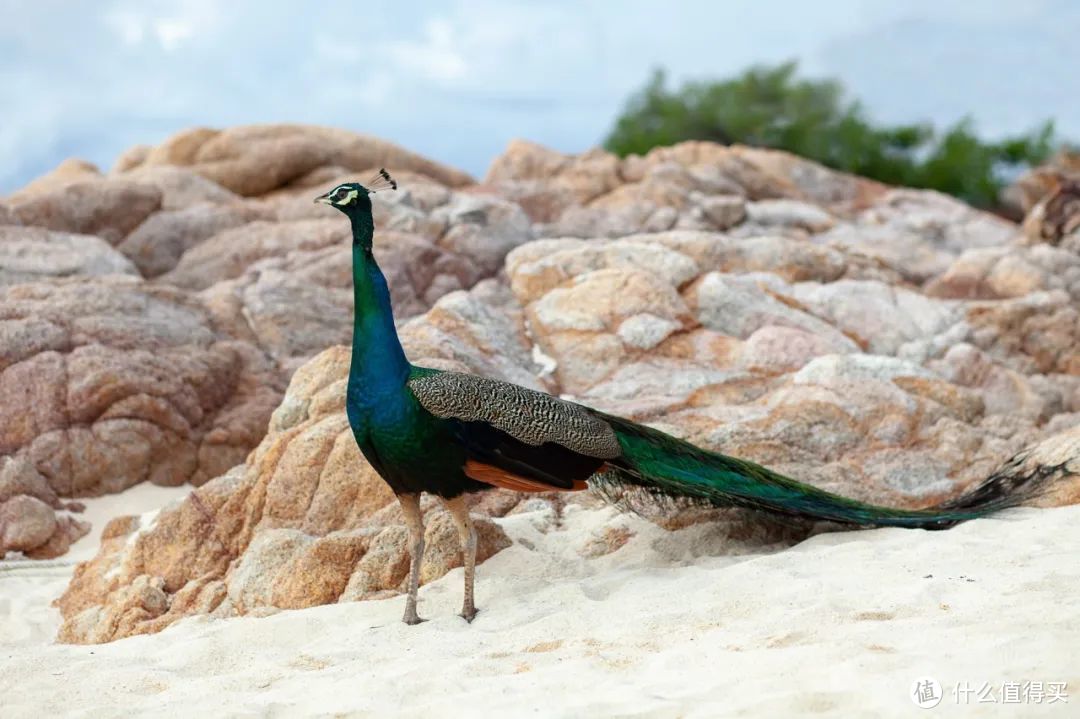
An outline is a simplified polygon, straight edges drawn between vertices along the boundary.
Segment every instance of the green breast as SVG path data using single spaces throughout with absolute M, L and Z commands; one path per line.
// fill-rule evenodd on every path
M 458 444 L 447 421 L 434 416 L 419 405 L 406 388 L 402 388 L 401 401 L 375 402 L 365 414 L 362 433 L 356 433 L 359 446 L 364 455 L 396 493 L 430 492 L 447 496 L 457 496 L 468 481 L 462 472 L 465 461 L 465 452 Z

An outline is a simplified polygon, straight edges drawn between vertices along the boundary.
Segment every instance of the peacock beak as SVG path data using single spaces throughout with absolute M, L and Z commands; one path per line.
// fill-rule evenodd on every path
M 330 192 L 329 192 L 314 198 L 314 203 L 320 203 L 329 205 L 333 204 L 329 198 Z

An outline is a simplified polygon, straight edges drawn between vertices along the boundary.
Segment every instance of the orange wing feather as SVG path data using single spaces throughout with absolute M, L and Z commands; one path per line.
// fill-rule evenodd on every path
M 575 480 L 571 489 L 553 486 L 536 480 L 525 478 L 494 466 L 470 459 L 465 462 L 464 472 L 467 476 L 477 481 L 498 487 L 521 492 L 579 491 L 587 489 L 587 482 L 583 480 Z

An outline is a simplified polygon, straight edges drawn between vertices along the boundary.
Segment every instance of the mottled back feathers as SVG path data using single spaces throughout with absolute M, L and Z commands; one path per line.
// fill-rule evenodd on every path
M 407 384 L 422 407 L 434 415 L 445 419 L 452 418 L 470 422 L 485 422 L 526 444 L 537 446 L 551 442 L 581 454 L 601 459 L 612 459 L 621 455 L 621 448 L 614 432 L 608 423 L 595 416 L 582 406 L 512 384 L 473 375 L 451 372 L 438 372 L 414 377 Z

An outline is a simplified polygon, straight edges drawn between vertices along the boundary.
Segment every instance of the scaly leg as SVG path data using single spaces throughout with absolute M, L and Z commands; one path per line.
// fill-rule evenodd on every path
M 424 547 L 424 530 L 420 508 L 420 494 L 398 494 L 399 501 L 409 533 L 410 541 L 410 569 L 409 588 L 403 622 L 409 625 L 414 625 L 423 621 L 417 614 L 417 600 L 420 570 Z
M 476 531 L 472 523 L 464 494 L 455 498 L 444 501 L 455 522 L 458 530 L 463 553 L 464 573 L 464 598 L 461 616 L 470 623 L 478 613 L 474 603 L 474 584 L 477 541 Z

